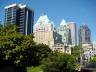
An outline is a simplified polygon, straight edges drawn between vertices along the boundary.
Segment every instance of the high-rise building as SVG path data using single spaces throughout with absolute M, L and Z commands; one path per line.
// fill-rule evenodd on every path
M 91 42 L 91 32 L 88 26 L 84 24 L 85 25 L 81 25 L 78 33 L 79 37 L 79 45 L 86 44 L 90 44 Z
M 58 32 L 62 37 L 62 43 L 65 45 L 71 45 L 71 33 L 69 28 L 65 20 L 63 19 L 60 24 L 60 27 Z
M 53 46 L 55 41 L 54 41 L 56 38 L 56 34 L 55 36 L 56 32 L 54 32 L 54 27 L 53 22 L 49 20 L 46 14 L 42 14 L 34 25 L 34 41 L 37 43 L 42 43 L 48 45 L 51 49 L 52 47 Z
M 72 46 L 76 46 L 77 41 L 76 43 L 77 40 L 76 31 L 76 24 L 73 22 L 67 22 L 67 24 L 71 33 L 71 40 Z
M 20 32 L 22 34 L 27 35 L 32 33 L 33 32 L 33 28 L 34 16 L 34 12 L 29 8 L 25 5 L 17 4 L 19 5 L 15 4 L 11 4 L 13 5 L 6 6 L 5 9 L 5 24 L 16 24 L 18 32 Z

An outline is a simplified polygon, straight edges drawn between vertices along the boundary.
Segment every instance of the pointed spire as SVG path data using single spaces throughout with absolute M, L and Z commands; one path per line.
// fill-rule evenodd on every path
M 60 24 L 61 25 L 67 25 L 66 21 L 63 19 L 62 20 Z
M 48 24 L 50 21 L 46 14 L 43 12 L 37 21 L 35 25 L 35 26 L 40 24 L 42 22 L 44 24 Z

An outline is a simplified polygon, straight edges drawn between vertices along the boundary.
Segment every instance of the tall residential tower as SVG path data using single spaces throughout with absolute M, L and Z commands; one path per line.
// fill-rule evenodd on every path
M 5 24 L 16 24 L 18 32 L 25 35 L 31 34 L 33 32 L 33 28 L 34 16 L 34 12 L 29 8 L 25 5 L 17 4 L 19 5 L 15 4 L 11 4 L 13 5 L 6 6 L 5 9 Z

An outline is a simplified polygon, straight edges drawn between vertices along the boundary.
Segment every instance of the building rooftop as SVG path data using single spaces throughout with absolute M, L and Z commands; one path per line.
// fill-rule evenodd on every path
M 63 19 L 62 20 L 60 24 L 61 25 L 67 25 L 66 21 Z
M 25 5 L 18 4 L 14 3 L 16 4 L 12 4 L 5 7 L 5 9 L 12 7 L 17 6 L 21 8 L 25 8 L 27 6 Z

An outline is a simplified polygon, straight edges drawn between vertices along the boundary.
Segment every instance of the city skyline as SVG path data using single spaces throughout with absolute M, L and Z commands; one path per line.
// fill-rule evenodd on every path
M 78 27 L 80 27 L 81 24 L 84 23 L 88 25 L 88 26 L 91 30 L 91 35 L 92 41 L 96 41 L 96 34 L 95 29 L 96 31 L 95 26 L 96 26 L 96 22 L 95 18 L 96 20 L 96 16 L 95 12 L 96 14 L 96 7 L 95 9 L 96 4 L 95 6 L 96 1 L 95 0 L 91 1 L 93 0 L 73 0 L 75 1 L 67 0 L 57 0 L 59 1 L 51 0 L 53 1 L 49 0 L 45 1 L 43 0 L 39 1 L 35 0 L 31 1 L 33 0 L 28 1 L 26 0 L 7 0 L 9 1 L 5 0 L 1 0 L 0 3 L 1 3 L 0 6 L 0 11 L 1 9 L 0 14 L 0 21 L 4 21 L 4 8 L 7 4 L 8 5 L 15 3 L 20 4 L 25 4 L 34 10 L 35 16 L 35 23 L 39 17 L 43 11 L 44 12 L 48 15 L 48 16 L 54 23 L 56 27 L 59 26 L 60 22 L 63 18 L 68 22 L 70 21 L 75 22 Z

